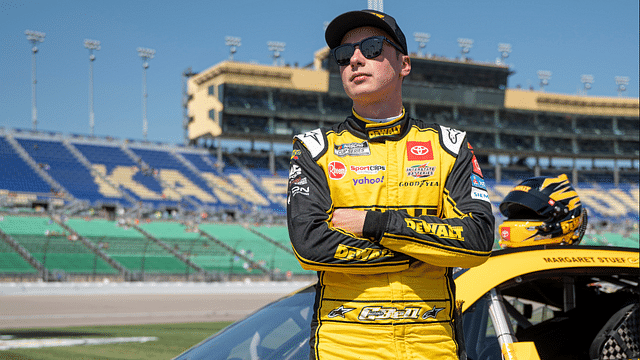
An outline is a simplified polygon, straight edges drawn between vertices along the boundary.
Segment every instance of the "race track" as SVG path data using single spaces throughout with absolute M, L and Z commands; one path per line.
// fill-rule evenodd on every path
M 0 283 L 0 329 L 19 328 L 76 326 L 160 323 L 235 321 L 275 300 L 310 284 L 306 282 L 245 282 L 223 283 L 168 283 Z

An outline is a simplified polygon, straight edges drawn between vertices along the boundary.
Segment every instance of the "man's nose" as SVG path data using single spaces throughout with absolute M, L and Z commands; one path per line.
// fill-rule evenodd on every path
M 359 47 L 355 47 L 354 53 L 353 54 L 350 59 L 350 65 L 354 66 L 357 65 L 363 65 L 365 57 L 364 56 L 360 50 Z

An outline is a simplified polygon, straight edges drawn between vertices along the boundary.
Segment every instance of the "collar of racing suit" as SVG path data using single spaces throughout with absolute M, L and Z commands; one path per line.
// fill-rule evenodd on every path
M 362 117 L 352 110 L 352 115 L 346 119 L 346 124 L 352 134 L 366 140 L 373 142 L 383 142 L 387 140 L 398 140 L 404 137 L 407 133 L 409 129 L 408 122 L 409 117 L 407 116 L 404 108 L 401 116 L 393 120 L 386 122 L 375 122 Z

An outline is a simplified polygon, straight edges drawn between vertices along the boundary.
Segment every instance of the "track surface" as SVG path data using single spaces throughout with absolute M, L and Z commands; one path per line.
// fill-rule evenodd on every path
M 113 284 L 91 283 L 53 284 L 0 284 L 0 329 L 19 328 L 131 324 L 193 322 L 234 321 L 240 319 L 261 307 L 309 284 L 302 282 L 289 282 L 285 283 L 221 283 L 208 284 L 202 283 L 125 283 Z

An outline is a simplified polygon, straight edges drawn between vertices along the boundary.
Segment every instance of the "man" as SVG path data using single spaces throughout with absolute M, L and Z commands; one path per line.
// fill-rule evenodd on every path
M 405 37 L 392 16 L 371 10 L 342 13 L 327 26 L 325 37 L 333 58 L 339 65 L 344 89 L 353 102 L 352 114 L 343 122 L 328 129 L 317 129 L 294 137 L 288 188 L 288 227 L 294 251 L 303 268 L 318 271 L 317 292 L 311 332 L 311 359 L 453 359 L 458 357 L 462 340 L 455 330 L 455 291 L 451 268 L 477 266 L 488 258 L 493 242 L 494 220 L 481 172 L 464 132 L 410 118 L 402 105 L 402 81 L 412 70 Z

